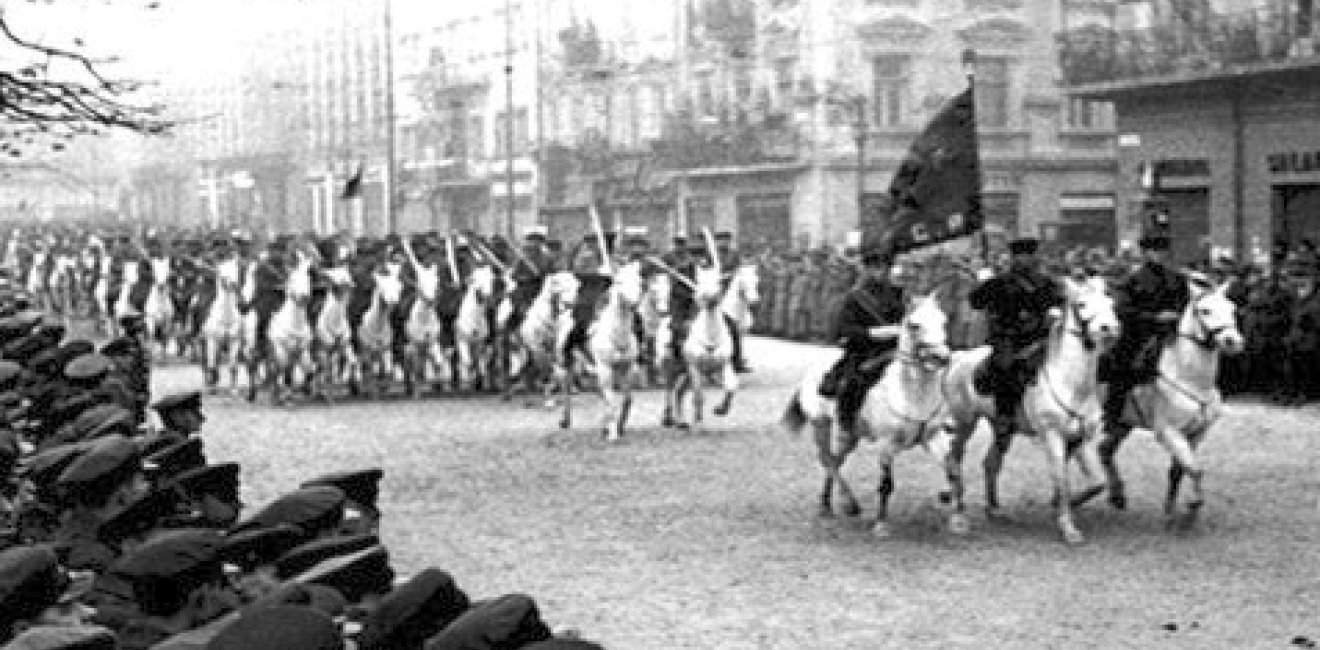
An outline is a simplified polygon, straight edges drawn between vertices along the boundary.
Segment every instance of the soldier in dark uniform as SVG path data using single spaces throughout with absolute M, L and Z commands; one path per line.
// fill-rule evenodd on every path
M 1315 395 L 1320 372 L 1315 371 L 1315 364 L 1320 361 L 1320 294 L 1317 290 L 1317 264 L 1315 260 L 1303 258 L 1292 263 L 1288 271 L 1295 291 L 1296 299 L 1292 306 L 1289 331 L 1285 339 L 1287 364 L 1281 402 L 1290 406 L 1301 406 Z
M 515 288 L 511 295 L 513 311 L 508 324 L 509 331 L 516 332 L 524 318 L 529 307 L 541 291 L 545 277 L 550 273 L 550 263 L 547 259 L 544 248 L 545 237 L 539 233 L 531 233 L 525 236 L 520 255 L 514 260 L 512 268 L 512 277 L 515 283 Z
M 969 306 L 987 312 L 988 326 L 988 340 L 993 350 L 984 368 L 979 370 L 975 379 L 975 387 L 981 394 L 994 394 L 996 406 L 996 423 L 1002 428 L 1011 428 L 1026 383 L 1044 358 L 1044 340 L 1048 337 L 1050 326 L 1048 314 L 1051 309 L 1061 308 L 1067 299 L 1057 281 L 1041 272 L 1038 254 L 1039 240 L 1025 238 L 1010 242 L 1011 263 L 1006 273 L 987 279 L 969 294 Z
M 256 310 L 257 316 L 256 326 L 257 348 L 261 357 L 268 356 L 268 334 L 269 326 L 274 314 L 284 302 L 284 284 L 281 275 L 288 270 L 284 267 L 286 247 L 277 243 L 268 244 L 266 254 L 258 258 L 255 280 L 255 290 L 252 302 L 247 308 Z
M 685 237 L 680 236 L 676 236 L 671 239 L 672 249 L 661 256 L 661 260 L 671 267 L 677 269 L 689 263 L 687 241 Z
M 567 338 L 563 351 L 565 358 L 571 358 L 572 351 L 576 348 L 585 350 L 588 328 L 593 321 L 601 303 L 612 283 L 612 278 L 603 272 L 600 240 L 594 235 L 588 235 L 579 246 L 573 258 L 573 270 L 580 283 L 577 299 L 571 310 L 574 325 Z M 610 249 L 605 247 L 606 255 L 610 254 Z
M 1171 240 L 1165 234 L 1148 234 L 1139 241 L 1145 258 L 1142 266 L 1116 288 L 1116 309 L 1122 328 L 1122 335 L 1101 365 L 1101 380 L 1109 383 L 1104 409 L 1105 423 L 1111 424 L 1119 421 L 1127 394 L 1134 387 L 1153 380 L 1158 368 L 1158 361 L 1163 345 L 1175 332 L 1182 313 L 1191 297 L 1184 274 L 1166 262 Z
M 1244 332 L 1248 347 L 1246 375 L 1244 379 L 1245 389 L 1270 389 L 1269 400 L 1274 401 L 1284 401 L 1284 388 L 1279 379 L 1287 373 L 1288 361 L 1287 338 L 1292 326 L 1293 311 L 1296 295 L 1283 269 L 1283 259 L 1277 261 L 1269 276 L 1256 281 L 1246 288 L 1246 303 L 1243 309 Z
M 896 349 L 899 332 L 898 326 L 904 315 L 905 302 L 903 290 L 889 279 L 893 256 L 883 249 L 872 248 L 861 256 L 864 269 L 862 282 L 850 292 L 841 307 L 834 325 L 835 339 L 843 341 L 844 353 L 822 380 L 819 390 L 822 396 L 838 398 L 838 421 L 841 428 L 851 433 L 855 430 L 856 420 L 868 389 L 880 380 Z

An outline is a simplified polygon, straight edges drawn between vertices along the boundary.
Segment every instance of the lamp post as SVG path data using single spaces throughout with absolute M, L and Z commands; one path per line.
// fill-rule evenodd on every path
M 868 123 L 866 117 L 866 96 L 859 94 L 850 98 L 849 103 L 854 113 L 853 128 L 857 159 L 857 194 L 856 199 L 858 212 L 857 227 L 861 230 L 865 213 L 866 142 L 868 138 Z
M 506 64 L 504 69 L 506 78 L 505 142 L 506 152 L 506 214 L 505 235 L 509 242 L 514 242 L 515 199 L 514 164 L 514 125 L 513 78 L 513 54 L 514 50 L 513 35 L 512 4 L 511 0 L 505 0 L 506 54 Z

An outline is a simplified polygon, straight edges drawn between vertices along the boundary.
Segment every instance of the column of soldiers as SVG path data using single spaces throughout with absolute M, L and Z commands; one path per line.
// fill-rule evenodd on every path
M 102 345 L 70 337 L 61 323 L 27 307 L 23 298 L 0 293 L 0 575 L 0 648 L 7 650 L 119 649 L 310 650 L 347 649 L 593 649 L 601 646 L 549 628 L 531 597 L 515 593 L 480 600 L 465 592 L 446 571 L 432 567 L 407 577 L 398 575 L 377 533 L 383 513 L 377 497 L 385 474 L 377 468 L 355 469 L 312 478 L 257 510 L 248 509 L 239 499 L 241 466 L 208 460 L 201 395 L 192 391 L 151 401 L 147 364 L 136 316 L 126 316 L 123 335 Z

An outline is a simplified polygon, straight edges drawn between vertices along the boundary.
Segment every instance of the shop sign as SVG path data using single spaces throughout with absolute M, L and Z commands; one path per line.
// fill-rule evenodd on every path
M 1306 152 L 1288 152 L 1271 154 L 1266 158 L 1269 171 L 1274 174 L 1291 173 L 1295 174 L 1304 173 L 1310 173 L 1320 171 L 1320 151 L 1310 151 Z

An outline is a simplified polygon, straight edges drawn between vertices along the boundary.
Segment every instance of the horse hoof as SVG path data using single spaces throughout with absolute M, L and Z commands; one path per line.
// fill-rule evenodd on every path
M 669 414 L 665 414 L 661 420 L 661 426 L 665 428 L 670 428 L 675 426 L 675 421 L 673 417 Z
M 714 415 L 722 417 L 727 415 L 729 411 L 728 407 L 719 406 L 712 410 Z
M 946 490 L 947 491 L 940 491 L 937 496 L 938 502 L 943 505 L 949 504 L 952 500 L 952 496 L 950 492 Z
M 873 538 L 884 540 L 890 539 L 893 535 L 893 531 L 888 523 L 878 521 L 871 527 L 871 534 Z
M 853 518 L 859 517 L 862 513 L 861 507 L 855 502 L 851 502 L 844 505 L 842 509 L 844 515 Z
M 692 429 L 692 425 L 686 422 L 678 422 L 674 424 L 674 427 L 681 431 L 688 431 Z
M 1083 506 L 1090 501 L 1103 492 L 1103 488 L 1098 486 L 1093 486 L 1074 496 L 1071 500 L 1071 506 L 1075 508 Z
M 562 429 L 566 429 L 570 428 L 571 424 L 570 419 L 564 418 L 559 421 L 559 427 Z
M 995 522 L 1005 523 L 1009 521 L 1009 518 L 997 507 L 991 507 L 987 506 L 985 510 L 985 516 L 987 520 Z
M 966 515 L 959 513 L 951 515 L 949 524 L 951 533 L 958 536 L 967 536 L 970 532 L 970 523 Z
M 1070 546 L 1079 546 L 1085 543 L 1085 537 L 1078 531 L 1072 528 L 1068 528 L 1061 531 L 1062 538 L 1065 543 Z
M 1109 498 L 1109 502 L 1112 507 L 1117 510 L 1126 510 L 1128 505 L 1126 495 L 1121 492 L 1113 492 Z
M 817 510 L 816 515 L 817 519 L 834 519 L 834 514 L 829 505 L 820 505 Z

